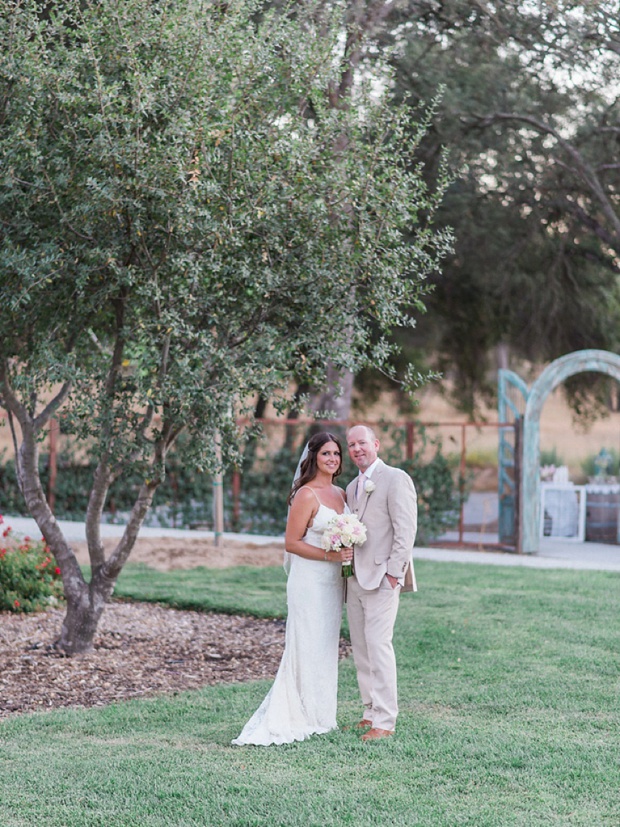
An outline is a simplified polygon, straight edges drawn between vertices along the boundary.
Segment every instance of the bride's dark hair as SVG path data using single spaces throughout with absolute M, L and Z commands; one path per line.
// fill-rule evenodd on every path
M 294 483 L 290 493 L 287 499 L 287 504 L 290 505 L 295 495 L 300 488 L 312 480 L 317 475 L 317 455 L 322 446 L 329 442 L 334 442 L 338 447 L 340 454 L 340 463 L 338 468 L 333 475 L 333 480 L 342 473 L 342 447 L 339 438 L 329 432 L 321 432 L 312 436 L 307 443 L 307 456 L 303 461 L 300 468 L 300 476 Z

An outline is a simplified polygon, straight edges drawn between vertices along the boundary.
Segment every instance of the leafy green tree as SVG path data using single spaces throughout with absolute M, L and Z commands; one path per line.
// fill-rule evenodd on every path
M 455 253 L 436 276 L 427 316 L 420 321 L 414 344 L 432 354 L 430 362 L 455 380 L 457 396 L 463 407 L 472 411 L 480 394 L 494 394 L 489 372 L 514 360 L 545 361 L 576 349 L 594 347 L 617 351 L 620 316 L 618 265 L 620 219 L 618 146 L 620 107 L 617 89 L 620 55 L 617 26 L 619 2 L 577 2 L 573 0 L 502 1 L 417 0 L 399 4 L 378 36 L 378 43 L 392 54 L 394 100 L 430 101 L 441 88 L 436 117 L 419 152 L 430 176 L 444 146 L 459 176 L 442 203 L 440 219 L 455 228 Z
M 89 649 L 100 617 L 165 472 L 167 452 L 181 435 L 184 460 L 212 472 L 238 455 L 237 421 L 260 395 L 279 398 L 284 407 L 293 378 L 318 387 L 325 381 L 326 364 L 351 371 L 386 361 L 391 348 L 381 331 L 408 324 L 410 308 L 420 303 L 425 280 L 450 245 L 449 233 L 436 231 L 431 222 L 440 197 L 408 163 L 424 133 L 405 130 L 411 114 L 359 89 L 346 107 L 328 105 L 339 29 L 338 8 L 317 25 L 314 16 L 265 13 L 256 2 L 209 3 L 198 0 L 58 0 L 43 17 L 35 0 L 0 0 L 0 151 L 2 155 L 0 283 L 0 403 L 9 412 L 20 488 L 61 569 L 68 609 L 57 645 L 68 654 Z M 92 574 L 86 580 L 46 501 L 38 470 L 38 442 L 52 415 L 93 451 L 97 461 L 85 517 Z M 100 518 L 113 481 L 130 472 L 141 474 L 142 483 L 123 536 L 109 557 L 104 554 Z

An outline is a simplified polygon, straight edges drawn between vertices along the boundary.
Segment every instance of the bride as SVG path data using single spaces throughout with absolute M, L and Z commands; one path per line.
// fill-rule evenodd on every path
M 302 740 L 313 734 L 325 733 L 336 728 L 338 653 L 343 600 L 343 582 L 340 563 L 352 560 L 353 552 L 351 548 L 325 552 L 321 547 L 322 536 L 331 518 L 347 510 L 344 491 L 332 482 L 342 471 L 342 451 L 339 439 L 327 431 L 311 436 L 303 455 L 299 473 L 288 499 L 290 507 L 285 538 L 288 574 L 287 591 L 288 610 L 284 653 L 273 685 L 262 703 L 232 745 L 264 745 L 288 743 Z

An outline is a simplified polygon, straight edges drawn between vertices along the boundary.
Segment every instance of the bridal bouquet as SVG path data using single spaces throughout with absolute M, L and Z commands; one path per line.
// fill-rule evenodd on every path
M 342 514 L 331 519 L 322 537 L 322 547 L 325 551 L 336 550 L 345 547 L 350 547 L 363 544 L 367 539 L 366 526 L 353 514 Z M 342 577 L 350 577 L 354 572 L 352 562 L 342 562 Z

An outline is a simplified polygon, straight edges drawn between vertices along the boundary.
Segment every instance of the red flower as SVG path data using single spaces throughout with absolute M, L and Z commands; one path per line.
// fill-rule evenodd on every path
M 3 537 L 7 537 L 11 531 L 11 527 L 9 526 L 7 526 L 3 533 Z
M 19 600 L 15 599 L 14 603 L 14 607 L 17 608 L 21 605 L 20 604 Z
M 61 573 L 61 571 L 59 567 L 55 567 L 54 572 L 55 575 L 60 575 Z

